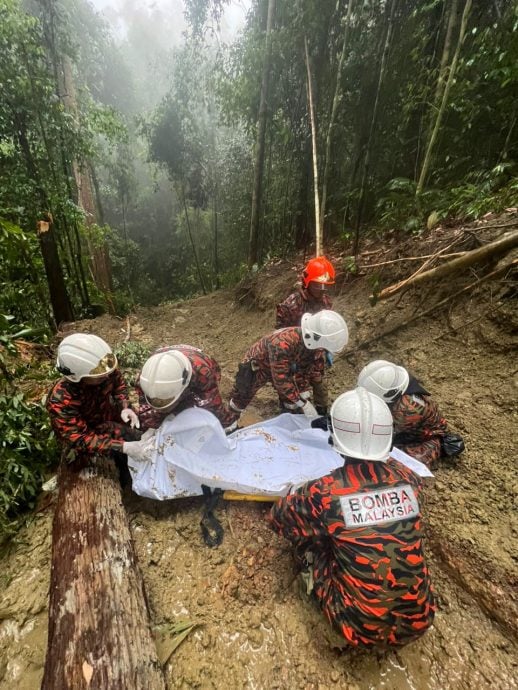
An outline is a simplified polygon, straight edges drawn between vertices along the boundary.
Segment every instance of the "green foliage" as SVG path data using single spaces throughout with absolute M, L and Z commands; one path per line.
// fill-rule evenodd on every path
M 150 348 L 146 345 L 140 342 L 131 340 L 118 345 L 114 351 L 120 367 L 131 369 L 140 369 L 151 353 Z
M 47 413 L 42 405 L 25 400 L 23 394 L 10 391 L 5 389 L 0 394 L 0 541 L 11 535 L 16 527 L 17 519 L 23 509 L 32 508 L 46 472 L 51 468 L 56 459 L 56 446 Z

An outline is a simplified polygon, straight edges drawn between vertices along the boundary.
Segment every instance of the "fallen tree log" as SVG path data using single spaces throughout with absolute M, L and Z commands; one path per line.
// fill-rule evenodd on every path
M 59 474 L 59 490 L 53 524 L 48 643 L 42 690 L 165 690 L 165 683 L 150 628 L 149 615 L 142 577 L 137 562 L 126 513 L 122 503 L 118 472 L 112 459 L 97 457 L 82 469 L 63 460 Z
M 497 240 L 471 251 L 466 252 L 461 256 L 446 263 L 424 272 L 418 272 L 413 276 L 383 289 L 377 294 L 371 296 L 371 300 L 374 302 L 382 299 L 386 299 L 398 293 L 403 289 L 411 286 L 415 286 L 425 281 L 436 280 L 455 272 L 464 270 L 475 264 L 497 256 L 506 252 L 518 245 L 518 230 L 505 234 Z
M 487 281 L 498 278 L 518 266 L 518 259 L 514 259 L 507 263 L 500 263 L 495 270 L 461 289 L 437 302 L 429 308 L 416 314 L 410 318 L 402 322 L 397 323 L 390 328 L 362 342 L 356 347 L 347 351 L 340 355 L 346 358 L 358 351 L 366 348 L 375 342 L 387 336 L 391 335 L 400 329 L 412 324 L 447 304 L 457 297 L 472 290 Z

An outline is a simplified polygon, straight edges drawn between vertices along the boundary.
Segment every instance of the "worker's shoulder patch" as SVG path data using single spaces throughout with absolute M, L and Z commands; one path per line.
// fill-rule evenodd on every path
M 351 528 L 356 528 L 371 525 L 379 525 L 417 517 L 419 513 L 419 504 L 413 488 L 408 484 L 389 487 L 384 487 L 375 490 L 355 493 L 339 497 L 346 527 Z

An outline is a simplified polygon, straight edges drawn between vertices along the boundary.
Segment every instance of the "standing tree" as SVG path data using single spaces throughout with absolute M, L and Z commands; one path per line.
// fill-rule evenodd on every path
M 272 36 L 276 0 L 268 0 L 263 64 L 258 117 L 254 169 L 254 180 L 252 194 L 252 202 L 248 259 L 248 265 L 250 269 L 258 262 L 258 243 L 260 210 L 263 187 L 263 174 L 265 151 L 265 141 L 267 118 L 268 96 L 269 79 L 271 66 Z

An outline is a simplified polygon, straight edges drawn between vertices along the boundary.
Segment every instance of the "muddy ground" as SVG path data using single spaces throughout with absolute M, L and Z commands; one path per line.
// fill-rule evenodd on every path
M 325 690 L 330 688 L 419 690 L 427 688 L 492 688 L 505 690 L 518 687 L 517 616 L 516 396 L 518 385 L 515 350 L 518 320 L 512 282 L 499 280 L 486 283 L 454 300 L 438 312 L 335 362 L 329 384 L 332 397 L 352 386 L 361 367 L 372 358 L 390 358 L 408 366 L 433 393 L 452 429 L 464 434 L 467 449 L 457 467 L 440 466 L 425 491 L 428 554 L 439 606 L 434 627 L 420 640 L 399 651 L 384 654 L 333 650 L 326 637 L 326 624 L 321 615 L 300 597 L 288 544 L 269 530 L 265 520 L 267 504 L 228 503 L 219 509 L 226 536 L 218 550 L 205 547 L 199 534 L 200 500 L 192 499 L 155 503 L 131 496 L 125 498 L 155 625 L 182 617 L 199 621 L 200 627 L 183 642 L 165 669 L 169 688 Z M 273 305 L 287 293 L 297 277 L 294 264 L 274 263 L 244 290 L 223 291 L 186 302 L 139 310 L 131 317 L 131 338 L 154 346 L 184 342 L 196 345 L 217 357 L 223 370 L 222 389 L 228 394 L 238 361 L 248 345 L 273 327 Z M 52 515 L 52 505 L 34 515 L 0 563 L 0 690 L 36 690 L 41 679 L 45 655 Z M 371 307 L 368 300 L 374 269 L 365 269 L 358 276 L 338 281 L 335 308 L 346 316 L 351 328 L 350 349 L 472 280 L 475 276 L 450 279 Z M 425 255 L 440 242 L 451 242 L 453 230 L 445 228 L 403 247 L 396 236 L 386 244 L 381 261 L 402 255 Z M 126 338 L 126 321 L 106 316 L 72 326 L 97 333 L 114 345 Z M 249 419 L 276 415 L 275 397 L 270 389 L 262 392 L 250 408 Z M 385 285 L 410 273 L 408 264 L 396 263 L 380 275 Z M 479 228 L 486 238 L 496 230 Z M 371 252 L 380 263 L 380 251 Z

